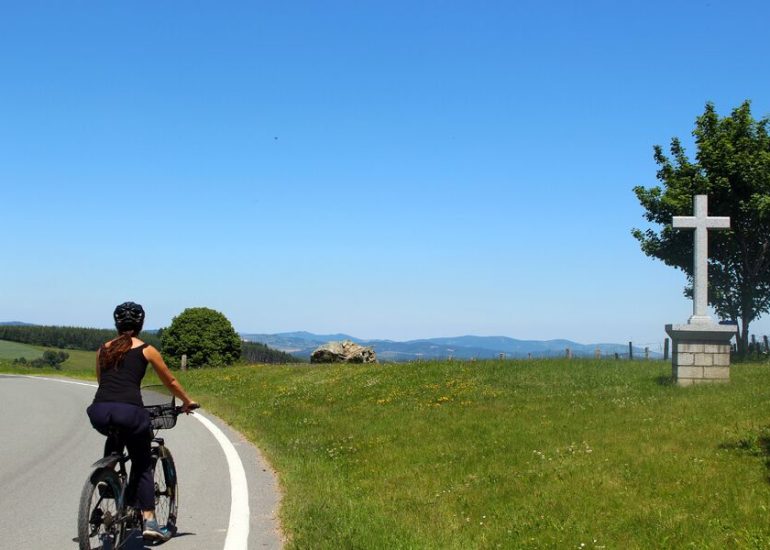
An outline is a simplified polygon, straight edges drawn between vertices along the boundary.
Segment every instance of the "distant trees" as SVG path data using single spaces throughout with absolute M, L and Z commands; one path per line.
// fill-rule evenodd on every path
M 697 118 L 693 133 L 697 149 L 694 163 L 687 156 L 678 138 L 672 138 L 670 149 L 673 160 L 666 156 L 660 146 L 654 146 L 655 160 L 659 166 L 657 177 L 664 187 L 635 187 L 634 192 L 645 210 L 645 219 L 662 226 L 661 231 L 633 229 L 633 235 L 640 243 L 643 252 L 685 272 L 689 281 L 684 294 L 692 296 L 693 240 L 691 232 L 674 230 L 672 226 L 672 216 L 692 216 L 692 197 L 697 194 L 708 194 L 710 215 L 731 217 L 731 230 L 709 233 L 709 301 L 721 319 L 739 321 L 738 352 L 745 353 L 748 349 L 750 323 L 770 310 L 770 135 L 770 119 L 755 120 L 750 113 L 750 101 L 746 101 L 727 117 L 719 118 L 712 103 L 707 103 L 704 114 Z
M 298 358 L 260 343 L 242 342 L 230 323 L 221 313 L 205 308 L 193 308 L 187 310 L 172 322 L 172 326 L 155 332 L 142 332 L 139 338 L 161 350 L 170 366 L 178 367 L 183 353 L 188 354 L 188 363 L 191 367 L 228 365 L 241 358 L 247 363 L 292 363 L 301 362 Z M 4 340 L 44 347 L 95 351 L 105 342 L 118 336 L 115 330 L 74 327 L 23 325 L 0 325 L 0 340 Z M 22 358 L 15 359 L 14 364 L 39 367 L 48 365 L 59 368 L 66 358 L 56 362 L 50 353 L 67 353 L 63 352 L 45 351 L 43 357 L 32 361 Z M 170 335 L 163 334 L 170 330 Z
M 228 319 L 221 313 L 205 307 L 185 309 L 182 313 L 173 319 L 171 325 L 161 333 L 161 349 L 165 360 L 170 367 L 180 368 L 182 355 L 187 355 L 188 366 L 195 368 L 209 366 L 227 366 L 239 359 L 241 352 L 241 340 Z
M 117 333 L 115 330 L 56 326 L 32 326 L 0 325 L 0 340 L 5 340 L 34 345 L 64 349 L 74 349 L 90 351 L 96 351 L 101 344 L 116 337 Z M 143 340 L 156 347 L 160 347 L 160 340 L 154 334 L 147 332 L 142 332 L 140 336 Z
M 302 362 L 297 357 L 281 351 L 273 349 L 262 343 L 250 342 L 242 342 L 241 349 L 241 359 L 247 363 L 277 363 L 281 364 L 290 363 L 297 363 Z

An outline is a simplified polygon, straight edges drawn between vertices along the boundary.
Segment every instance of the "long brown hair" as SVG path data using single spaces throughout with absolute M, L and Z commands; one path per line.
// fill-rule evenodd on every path
M 103 344 L 100 348 L 99 353 L 99 366 L 102 371 L 114 368 L 121 362 L 124 356 L 132 348 L 132 339 L 137 332 L 133 330 L 129 330 L 120 334 L 119 337 L 111 341 L 110 345 Z

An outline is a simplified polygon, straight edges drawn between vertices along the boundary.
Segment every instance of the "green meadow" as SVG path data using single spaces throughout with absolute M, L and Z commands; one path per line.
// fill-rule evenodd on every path
M 20 343 L 0 340 L 0 360 L 11 360 L 23 357 L 28 360 L 35 359 L 41 357 L 43 352 L 42 349 L 32 346 Z
M 278 472 L 285 492 L 281 515 L 292 548 L 677 548 L 770 547 L 770 489 L 768 464 L 770 441 L 770 364 L 735 365 L 730 384 L 680 388 L 669 384 L 670 366 L 661 362 L 572 361 L 554 360 L 328 366 L 258 367 L 200 371 L 181 376 L 193 394 L 261 446 Z
M 280 514 L 289 548 L 724 548 L 767 548 L 770 538 L 770 363 L 735 364 L 730 383 L 682 388 L 670 384 L 670 365 L 662 362 L 535 360 L 531 361 L 431 362 L 417 364 L 254 366 L 176 373 L 191 394 L 210 410 L 244 433 L 261 448 L 278 473 L 284 494 Z
M 64 349 L 30 345 L 2 340 L 0 340 L 0 372 L 31 374 L 44 374 L 48 375 L 55 374 L 81 378 L 95 378 L 95 353 L 88 351 Z M 61 370 L 48 367 L 17 366 L 12 364 L 13 359 L 24 357 L 25 359 L 30 360 L 41 357 L 46 350 L 64 351 L 70 356 L 62 365 Z

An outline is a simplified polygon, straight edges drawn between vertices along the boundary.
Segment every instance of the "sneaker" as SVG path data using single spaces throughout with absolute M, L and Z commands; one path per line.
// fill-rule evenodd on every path
M 142 534 L 144 539 L 159 541 L 167 541 L 171 536 L 171 532 L 165 527 L 160 527 L 156 520 L 144 520 L 144 528 Z

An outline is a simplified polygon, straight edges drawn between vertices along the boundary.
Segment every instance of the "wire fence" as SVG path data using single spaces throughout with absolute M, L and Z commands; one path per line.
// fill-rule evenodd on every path
M 519 359 L 591 358 L 606 360 L 670 360 L 673 352 L 673 346 L 669 337 L 664 340 L 644 343 L 636 343 L 629 341 L 627 346 L 598 346 L 592 351 L 585 346 L 575 349 L 566 347 L 561 350 L 548 349 L 537 352 L 521 353 L 497 353 L 496 358 L 500 360 Z M 770 358 L 770 340 L 767 335 L 761 336 L 751 335 L 747 353 L 748 357 Z M 416 358 L 410 360 L 415 362 L 440 360 L 461 361 L 491 360 L 490 356 L 478 357 L 465 357 L 459 354 L 438 357 L 428 356 L 418 353 Z M 732 351 L 737 352 L 736 345 L 732 344 Z
M 616 351 L 608 353 L 597 347 L 594 353 L 594 358 L 599 359 L 612 358 L 618 360 L 637 360 L 641 359 L 652 360 L 669 360 L 672 352 L 672 346 L 669 338 L 665 338 L 664 340 L 656 342 L 644 343 L 636 343 L 629 341 L 627 351 L 622 352 Z M 766 358 L 770 358 L 770 338 L 766 335 L 761 336 L 751 335 L 746 355 L 750 357 Z M 570 358 L 575 355 L 572 350 L 566 347 L 564 356 Z M 732 352 L 737 353 L 737 344 L 732 344 Z M 581 356 L 587 355 L 582 352 Z
M 670 360 L 672 351 L 672 345 L 669 337 L 661 341 L 646 343 L 635 343 L 629 340 L 627 351 L 616 351 L 608 352 L 597 347 L 594 353 L 594 358 L 599 359 L 612 358 L 616 360 Z M 761 336 L 751 335 L 746 355 L 750 357 L 770 358 L 770 338 L 766 335 Z M 570 358 L 577 355 L 585 358 L 586 353 L 575 354 L 570 348 L 565 348 L 564 356 Z M 737 353 L 737 344 L 732 344 L 732 353 Z M 529 358 L 533 358 L 531 353 Z

